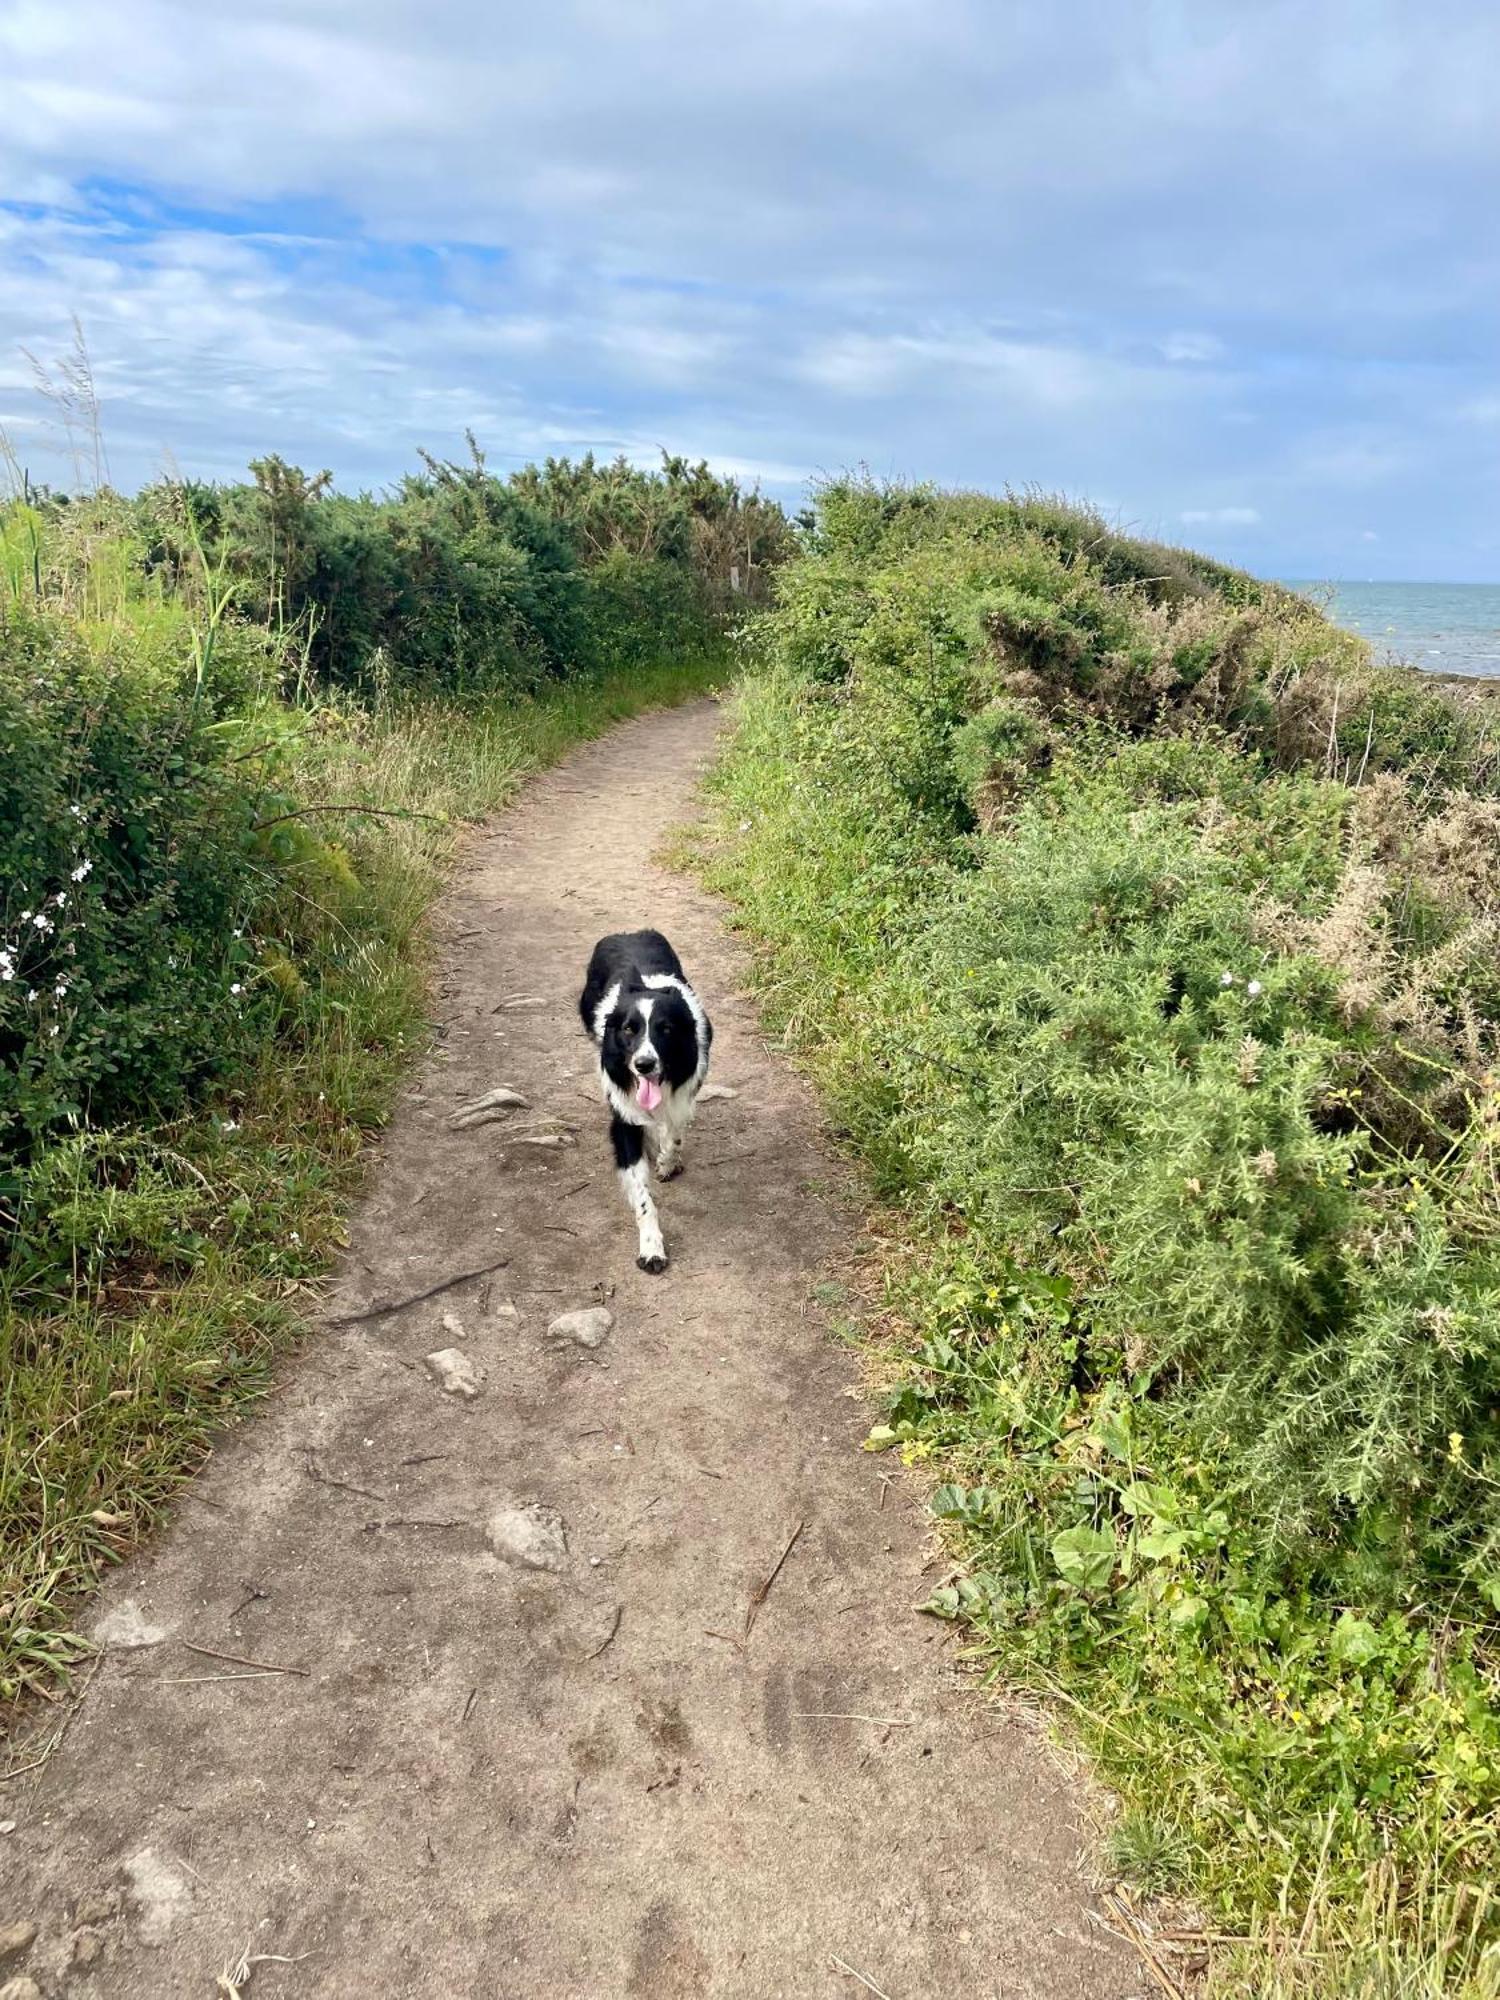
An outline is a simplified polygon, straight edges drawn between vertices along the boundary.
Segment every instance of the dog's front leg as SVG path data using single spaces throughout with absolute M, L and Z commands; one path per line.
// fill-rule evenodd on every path
M 622 1189 L 636 1219 L 638 1230 L 638 1266 L 647 1272 L 660 1273 L 666 1269 L 668 1260 L 656 1210 L 650 1191 L 645 1157 L 644 1136 L 640 1128 L 616 1116 L 611 1120 L 611 1138 Z

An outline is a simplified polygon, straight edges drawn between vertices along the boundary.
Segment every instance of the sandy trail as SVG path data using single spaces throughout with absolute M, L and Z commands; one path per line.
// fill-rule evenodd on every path
M 953 1683 L 949 1633 L 910 1609 L 925 1594 L 921 1521 L 888 1464 L 853 1449 L 870 1418 L 809 1297 L 854 1241 L 805 1088 L 758 1036 L 737 951 L 712 900 L 649 862 L 664 829 L 688 814 L 719 723 L 713 704 L 631 723 L 532 783 L 518 805 L 472 846 L 442 913 L 441 1054 L 426 1064 L 391 1125 L 327 1318 L 509 1255 L 509 1266 L 401 1313 L 323 1329 L 285 1366 L 270 1405 L 225 1441 L 157 1544 L 110 1583 L 94 1625 L 111 1645 L 61 1747 L 41 1771 L 0 1794 L 0 1922 L 34 1922 L 37 1938 L 0 1976 L 31 1975 L 46 1995 L 359 2000 L 585 2000 L 889 1995 L 889 2000 L 1122 2000 L 1142 1985 L 1134 1960 L 1089 1921 L 1076 1803 L 1032 1731 Z M 660 1194 L 672 1269 L 641 1275 L 573 1003 L 597 934 L 647 923 L 671 936 L 716 1021 L 713 1078 L 739 1094 L 702 1107 L 682 1178 Z M 497 1510 L 565 1528 L 559 1568 L 520 1566 L 492 1545 Z M 547 1341 L 549 1320 L 605 1296 L 615 1324 L 597 1350 Z M 504 1082 L 532 1100 L 513 1120 L 454 1131 L 451 1109 Z M 423 1357 L 457 1347 L 483 1379 L 473 1400 L 443 1392 Z M 562 1122 L 577 1132 L 563 1150 L 514 1142 Z M 748 1606 L 801 1525 L 746 1639 Z M 271 1676 L 188 1647 L 304 1670 Z M 249 1979 L 218 1981 L 244 1956 Z

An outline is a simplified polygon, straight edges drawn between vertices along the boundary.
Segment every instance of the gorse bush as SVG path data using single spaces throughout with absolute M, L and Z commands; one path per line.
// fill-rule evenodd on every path
M 619 463 L 551 461 L 504 481 L 490 473 L 476 445 L 466 465 L 429 459 L 386 500 L 335 494 L 326 473 L 311 476 L 273 456 L 254 463 L 252 485 L 148 488 L 136 506 L 149 564 L 174 582 L 195 572 L 205 548 L 224 563 L 241 613 L 296 636 L 310 683 L 371 695 L 396 691 L 422 696 L 532 690 L 559 677 L 660 657 L 663 648 L 694 645 L 731 598 L 731 570 L 752 598 L 789 545 L 781 510 L 708 471 L 668 457 L 657 475 Z
M 967 1562 L 932 1608 L 970 1618 L 1007 1665 L 1073 1690 L 1094 1715 L 1101 1756 L 1205 1892 L 1238 1909 L 1308 1891 L 1320 1852 L 1326 1892 L 1387 1849 L 1414 1868 L 1437 1839 L 1476 1880 L 1500 1792 L 1500 1719 L 1490 1626 L 1500 1608 L 1500 995 L 1496 754 L 1482 722 L 1403 669 L 1372 669 L 1363 647 L 1291 593 L 1119 535 L 1060 504 L 840 484 L 828 487 L 756 639 L 710 868 L 761 943 L 765 990 L 910 1238 L 890 1277 L 892 1310 L 907 1334 L 880 1443 L 943 1468 L 935 1509 L 955 1526 Z

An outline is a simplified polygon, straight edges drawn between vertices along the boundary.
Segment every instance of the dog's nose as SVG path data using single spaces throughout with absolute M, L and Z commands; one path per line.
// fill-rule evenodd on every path
M 659 1061 L 655 1054 L 648 1051 L 641 1054 L 637 1057 L 634 1067 L 639 1075 L 646 1077 L 654 1075 L 659 1068 Z

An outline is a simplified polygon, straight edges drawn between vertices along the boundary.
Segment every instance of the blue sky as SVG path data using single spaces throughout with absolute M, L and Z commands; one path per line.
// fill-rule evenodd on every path
M 1089 497 L 1122 522 L 1279 575 L 1500 580 L 1500 13 L 1477 0 L 1417 7 L 1371 0 L 948 4 L 943 0 L 554 1 L 522 8 L 483 0 L 268 0 L 252 9 L 196 0 L 0 0 L 0 425 L 38 476 L 67 477 L 21 350 L 56 356 L 80 316 L 97 373 L 113 477 L 130 486 L 164 467 L 227 478 L 267 450 L 373 489 L 475 429 L 498 467 L 548 452 L 699 453 L 794 501 L 812 476 L 849 467 L 989 487 L 1034 485 Z

